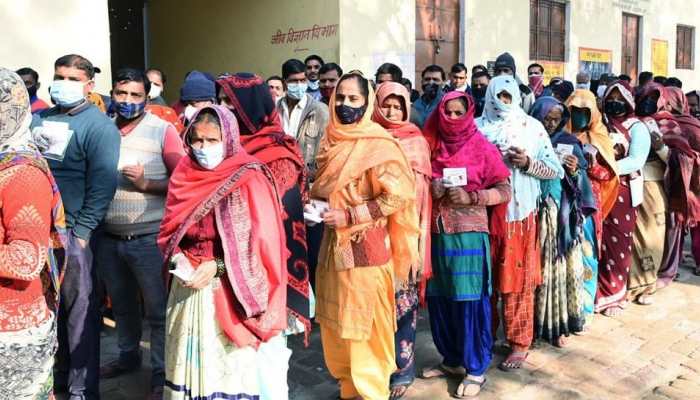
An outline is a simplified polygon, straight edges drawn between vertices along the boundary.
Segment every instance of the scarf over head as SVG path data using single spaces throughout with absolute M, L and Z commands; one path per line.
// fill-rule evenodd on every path
M 45 296 L 48 306 L 54 313 L 58 311 L 60 290 L 60 285 L 63 275 L 65 263 L 65 246 L 67 242 L 65 217 L 61 197 L 56 183 L 46 161 L 31 141 L 30 126 L 32 119 L 30 100 L 23 80 L 14 72 L 4 68 L 0 68 L 0 172 L 4 173 L 9 168 L 20 166 L 30 166 L 41 170 L 47 178 L 52 189 L 51 210 L 51 224 L 49 233 L 48 258 L 45 266 L 41 272 L 42 280 L 48 284 Z
M 521 100 L 518 84 L 512 76 L 498 76 L 491 80 L 486 93 L 484 113 L 476 122 L 479 129 L 490 143 L 495 144 L 502 154 L 512 147 L 523 149 L 528 156 L 534 161 L 539 161 L 556 172 L 558 176 L 563 177 L 564 171 L 553 150 L 541 123 L 525 113 L 520 106 Z M 513 195 L 508 205 L 507 222 L 520 221 L 529 216 L 536 208 L 540 193 L 540 180 L 526 173 L 521 169 L 510 166 Z M 506 104 L 499 99 L 498 95 L 505 91 L 511 96 L 512 103 Z
M 184 157 L 171 175 L 163 220 L 161 226 L 158 242 L 165 260 L 169 260 L 189 228 L 208 214 L 214 212 L 218 232 L 224 252 L 224 259 L 229 286 L 221 285 L 215 289 L 216 314 L 222 329 L 239 346 L 266 340 L 278 333 L 279 329 L 271 329 L 267 326 L 265 313 L 269 302 L 268 296 L 279 286 L 287 283 L 269 279 L 265 268 L 250 268 L 268 260 L 259 260 L 260 254 L 238 254 L 239 240 L 248 240 L 247 247 L 252 252 L 258 249 L 260 239 L 256 235 L 261 227 L 251 227 L 251 235 L 239 237 L 234 224 L 244 222 L 232 220 L 237 202 L 233 195 L 234 190 L 263 174 L 275 199 L 275 207 L 269 210 L 281 220 L 281 211 L 272 176 L 267 168 L 259 161 L 247 153 L 240 145 L 238 125 L 234 116 L 226 107 L 216 105 L 202 108 L 193 117 L 194 122 L 201 111 L 214 111 L 220 123 L 224 148 L 224 159 L 216 168 L 209 170 L 199 166 L 188 146 L 189 157 Z M 286 260 L 285 235 L 280 223 L 278 233 L 270 235 L 280 239 L 279 248 L 282 254 L 272 256 L 276 260 Z M 241 325 L 255 337 L 253 341 L 247 340 L 241 341 Z M 234 313 L 231 305 L 234 301 L 237 305 Z M 194 125 L 190 124 L 187 135 Z M 255 202 L 254 196 L 249 200 Z
M 496 146 L 490 143 L 478 129 L 474 120 L 474 103 L 470 96 L 462 92 L 453 91 L 446 94 L 436 109 L 427 120 L 424 130 L 425 135 L 431 145 L 432 155 L 432 178 L 442 178 L 444 168 L 467 168 L 467 183 L 465 190 L 469 192 L 488 188 L 499 182 L 506 180 L 510 175 L 510 171 L 503 162 L 501 154 Z M 445 112 L 448 101 L 462 98 L 467 105 L 466 113 L 458 119 L 450 119 Z
M 589 124 L 585 131 L 573 133 L 582 144 L 589 144 L 595 147 L 600 157 L 614 173 L 615 177 L 607 181 L 600 181 L 601 201 L 599 208 L 602 214 L 602 219 L 605 219 L 617 200 L 619 181 L 618 172 L 613 143 L 608 134 L 608 130 L 603 122 L 603 118 L 597 106 L 595 95 L 591 91 L 583 89 L 576 89 L 566 102 L 566 106 L 570 112 L 572 107 L 588 109 L 591 117 Z M 571 132 L 571 122 L 567 122 L 567 131 Z
M 558 216 L 558 255 L 563 256 L 576 244 L 580 242 L 585 217 L 595 212 L 597 208 L 590 181 L 587 174 L 580 172 L 575 176 L 567 175 L 561 180 L 547 180 L 541 182 L 543 198 L 548 195 L 553 197 L 559 207 Z M 579 171 L 586 171 L 588 164 L 582 150 L 581 142 L 565 129 L 571 114 L 564 104 L 554 97 L 541 97 L 534 104 L 530 115 L 542 122 L 553 108 L 560 107 L 562 112 L 562 120 L 554 133 L 550 137 L 554 149 L 560 144 L 573 145 L 573 155 L 577 157 Z
M 372 111 L 366 111 L 358 123 L 342 125 L 335 111 L 335 107 L 330 107 L 330 119 L 317 156 L 318 171 L 311 192 L 312 197 L 326 199 L 332 209 L 347 209 L 357 204 L 350 204 L 341 195 L 342 190 L 370 169 L 385 163 L 394 163 L 403 169 L 406 175 L 413 176 L 409 163 L 398 142 L 380 125 L 371 120 Z M 387 227 L 390 239 L 394 272 L 398 281 L 405 282 L 408 278 L 412 266 L 418 260 L 417 245 L 419 233 L 415 201 L 408 206 L 388 216 Z M 341 254 L 346 251 L 353 237 L 372 227 L 375 222 L 370 222 L 335 229 L 336 238 L 335 251 Z M 375 94 L 370 84 L 366 110 L 374 110 Z M 413 185 L 401 189 L 403 198 L 415 198 L 415 189 Z M 328 104 L 335 105 L 335 90 Z

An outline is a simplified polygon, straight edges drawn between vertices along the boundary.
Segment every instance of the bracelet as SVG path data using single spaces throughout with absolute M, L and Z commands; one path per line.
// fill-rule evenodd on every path
M 222 276 L 226 273 L 226 267 L 225 263 L 223 259 L 217 258 L 215 260 L 217 268 L 217 269 L 216 273 L 214 277 L 218 278 Z

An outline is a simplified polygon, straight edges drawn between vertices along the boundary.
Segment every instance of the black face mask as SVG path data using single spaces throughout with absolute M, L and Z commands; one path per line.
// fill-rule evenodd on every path
M 356 123 L 361 119 L 365 112 L 366 106 L 356 108 L 345 105 L 335 106 L 335 111 L 337 116 L 341 123 L 345 125 L 350 124 Z
M 587 110 L 573 110 L 571 114 L 571 122 L 572 130 L 576 132 L 582 131 L 587 128 L 590 122 L 590 112 Z
M 422 86 L 424 95 L 428 98 L 433 99 L 437 97 L 439 89 L 439 85 L 435 83 L 428 83 L 430 84 L 425 84 Z
M 700 119 L 700 110 L 695 110 L 697 111 L 693 111 L 692 110 L 691 115 L 694 117 L 698 119 Z
M 617 116 L 625 114 L 627 110 L 625 102 L 618 100 L 610 100 L 605 102 L 604 106 L 604 110 L 605 114 L 612 116 Z
M 653 114 L 658 111 L 657 101 L 650 97 L 647 97 L 640 102 L 636 107 L 636 114 L 640 116 L 648 116 Z
M 473 88 L 472 92 L 475 98 L 483 98 L 485 97 L 486 89 L 488 88 L 484 87 L 481 87 L 483 88 Z
M 36 85 L 31 85 L 33 86 L 27 87 L 27 90 L 30 98 L 36 96 L 37 92 L 38 89 Z

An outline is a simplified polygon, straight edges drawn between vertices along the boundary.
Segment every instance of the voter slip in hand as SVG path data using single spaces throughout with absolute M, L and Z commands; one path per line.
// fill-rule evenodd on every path
M 177 277 L 184 282 L 190 282 L 195 271 L 188 263 L 184 265 L 182 263 L 178 263 L 176 269 L 170 269 L 169 272 Z
M 42 126 L 37 127 L 32 130 L 32 135 L 35 139 L 35 141 L 41 143 L 43 148 L 42 155 L 47 158 L 58 161 L 62 161 L 69 143 L 74 132 L 69 129 L 69 123 L 53 121 L 43 121 Z
M 304 219 L 308 222 L 315 223 L 319 223 L 323 222 L 323 213 L 329 210 L 329 204 L 324 201 L 312 199 L 310 203 L 304 206 Z
M 443 185 L 448 188 L 466 186 L 467 184 L 467 168 L 443 168 Z
M 564 157 L 568 155 L 573 155 L 574 146 L 570 144 L 564 144 L 562 143 L 557 145 L 555 151 L 559 158 L 560 162 L 564 162 Z

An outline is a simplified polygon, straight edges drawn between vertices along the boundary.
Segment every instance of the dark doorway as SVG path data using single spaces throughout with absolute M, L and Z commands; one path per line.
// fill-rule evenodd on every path
M 639 42 L 639 37 L 640 17 L 636 15 L 622 13 L 622 49 L 621 72 L 630 76 L 633 80 L 637 80 L 638 72 Z
M 460 4 L 459 0 L 416 0 L 416 25 L 415 58 L 416 77 L 415 87 L 421 87 L 420 79 L 422 70 L 428 65 L 435 64 L 442 66 L 448 72 L 452 65 L 458 62 L 459 54 L 459 38 Z
M 141 69 L 145 69 L 144 22 L 144 12 L 145 0 L 108 0 L 110 32 L 111 58 L 112 75 L 119 69 L 125 67 L 131 67 Z

